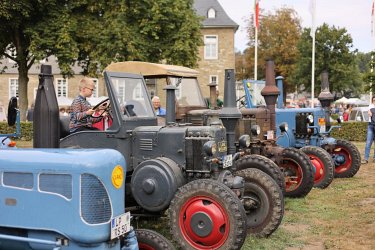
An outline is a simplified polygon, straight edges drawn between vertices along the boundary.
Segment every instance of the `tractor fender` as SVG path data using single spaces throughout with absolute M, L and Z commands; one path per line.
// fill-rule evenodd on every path
M 281 146 L 286 148 L 289 147 L 295 147 L 296 143 L 294 135 L 292 132 L 288 130 L 282 133 L 278 136 L 276 140 L 277 144 Z

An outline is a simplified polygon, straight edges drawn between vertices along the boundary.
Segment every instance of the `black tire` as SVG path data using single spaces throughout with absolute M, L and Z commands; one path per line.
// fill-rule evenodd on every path
M 314 179 L 313 166 L 309 158 L 306 154 L 299 150 L 294 148 L 286 148 L 283 150 L 282 157 L 283 157 L 279 166 L 281 167 L 284 173 L 286 188 L 285 196 L 296 198 L 306 196 L 310 192 L 313 187 L 314 183 Z
M 135 231 L 138 243 L 139 249 L 140 250 L 175 250 L 175 248 L 169 240 L 167 239 L 162 235 L 154 231 L 146 229 L 136 229 Z
M 274 179 L 284 194 L 285 190 L 285 181 L 284 176 L 282 172 L 275 162 L 264 156 L 260 155 L 248 155 L 241 158 L 234 163 L 235 165 L 235 169 L 237 170 L 241 170 L 250 168 L 254 169 L 258 169 L 262 171 Z
M 188 183 L 180 187 L 170 205 L 169 211 L 170 215 L 170 225 L 171 233 L 176 241 L 181 245 L 182 249 L 215 249 L 236 250 L 241 248 L 246 237 L 247 232 L 246 219 L 246 213 L 242 204 L 238 197 L 226 186 L 218 181 L 205 179 L 200 179 Z
M 325 188 L 329 186 L 333 180 L 334 176 L 334 163 L 332 158 L 328 152 L 322 148 L 314 146 L 306 146 L 300 149 L 310 158 L 310 160 L 315 168 L 314 183 L 314 187 L 319 188 Z
M 355 145 L 348 141 L 344 140 L 337 140 L 336 145 L 332 153 L 332 157 L 335 163 L 335 178 L 349 178 L 354 176 L 359 170 L 361 163 L 361 157 L 360 153 L 358 149 Z
M 244 177 L 245 183 L 245 191 L 244 197 L 249 197 L 248 201 L 257 202 L 251 206 L 247 206 L 246 200 L 244 199 L 245 209 L 246 207 L 248 232 L 258 237 L 266 237 L 272 234 L 277 229 L 281 222 L 284 214 L 284 198 L 281 190 L 275 181 L 268 175 L 258 169 L 248 168 L 236 172 L 236 175 Z

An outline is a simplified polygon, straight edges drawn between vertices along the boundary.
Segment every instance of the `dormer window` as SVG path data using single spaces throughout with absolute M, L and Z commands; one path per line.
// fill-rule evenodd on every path
M 216 13 L 215 9 L 211 8 L 208 10 L 208 15 L 207 13 L 208 17 L 209 18 L 215 18 L 216 17 Z

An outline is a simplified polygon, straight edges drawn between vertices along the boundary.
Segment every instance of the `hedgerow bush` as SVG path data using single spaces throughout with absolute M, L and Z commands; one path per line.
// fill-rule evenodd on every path
M 16 139 L 21 140 L 28 141 L 32 140 L 33 136 L 33 127 L 31 122 L 21 122 L 21 137 Z M 7 123 L 5 122 L 0 122 L 0 134 L 12 134 L 16 132 L 16 127 L 14 126 L 9 127 Z
M 341 124 L 341 129 L 333 129 L 331 135 L 333 137 L 337 139 L 343 139 L 351 141 L 365 141 L 366 139 L 367 128 L 368 122 L 345 122 Z M 26 140 L 24 141 L 32 140 L 33 136 L 33 128 L 32 123 L 28 122 L 21 122 L 21 138 L 18 140 Z M 0 122 L 0 134 L 9 134 L 15 132 L 15 126 L 11 127 L 10 128 L 6 122 Z M 333 123 L 332 125 L 337 125 L 337 123 Z

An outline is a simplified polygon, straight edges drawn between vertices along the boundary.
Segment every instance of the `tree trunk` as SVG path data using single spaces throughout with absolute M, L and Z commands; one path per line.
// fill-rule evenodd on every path
M 18 70 L 19 76 L 18 80 L 19 86 L 18 85 L 19 99 L 19 106 L 21 118 L 21 122 L 26 120 L 26 114 L 28 107 L 28 81 L 29 83 L 28 72 L 27 61 L 21 60 L 18 64 Z

